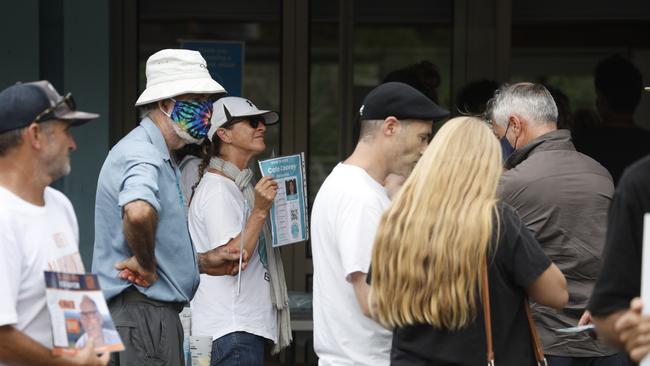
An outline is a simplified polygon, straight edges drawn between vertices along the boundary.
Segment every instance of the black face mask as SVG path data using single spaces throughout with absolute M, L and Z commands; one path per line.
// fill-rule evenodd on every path
M 516 149 L 516 148 L 511 145 L 507 138 L 507 133 L 510 126 L 509 122 L 504 135 L 500 138 L 500 142 L 502 150 L 503 161 L 505 162 L 508 158 Z

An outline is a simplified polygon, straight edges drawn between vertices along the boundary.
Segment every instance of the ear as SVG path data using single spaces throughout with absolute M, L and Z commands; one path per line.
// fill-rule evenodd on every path
M 510 115 L 508 121 L 512 126 L 511 129 L 515 136 L 519 136 L 522 132 L 523 128 L 523 122 L 521 118 L 519 116 L 515 115 Z
M 232 141 L 232 137 L 230 133 L 230 130 L 223 128 L 218 128 L 216 132 L 217 137 L 221 139 L 222 142 L 227 143 L 231 143 Z
M 400 125 L 400 123 L 398 119 L 392 116 L 388 116 L 384 121 L 381 127 L 382 131 L 382 133 L 386 136 L 392 136 L 396 135 L 399 131 Z
M 41 150 L 44 146 L 44 139 L 47 137 L 43 130 L 39 124 L 34 122 L 27 127 L 23 133 L 23 138 L 26 142 L 30 144 L 32 148 Z
M 171 114 L 173 107 L 174 102 L 170 99 L 165 99 L 157 102 L 160 109 L 168 114 Z

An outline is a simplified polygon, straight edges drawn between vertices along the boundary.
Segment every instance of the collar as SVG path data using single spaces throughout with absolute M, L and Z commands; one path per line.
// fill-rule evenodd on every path
M 540 136 L 530 142 L 526 145 L 514 151 L 506 161 L 504 166 L 507 170 L 512 169 L 532 155 L 538 152 L 554 150 L 570 150 L 575 151 L 575 147 L 571 141 L 571 135 L 569 130 L 563 129 L 559 129 Z
M 161 131 L 157 125 L 148 117 L 144 117 L 140 123 L 140 126 L 143 127 L 153 145 L 159 150 L 165 160 L 169 161 L 171 160 L 168 148 L 165 141 Z

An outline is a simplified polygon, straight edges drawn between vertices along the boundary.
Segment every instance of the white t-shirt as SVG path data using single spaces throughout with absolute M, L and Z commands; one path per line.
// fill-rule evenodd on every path
M 44 192 L 45 206 L 37 206 L 25 201 L 5 188 L 0 187 L 0 325 L 11 325 L 47 348 L 52 348 L 52 334 L 46 304 L 44 270 L 81 273 L 85 271 L 78 250 L 78 226 L 72 205 L 66 197 L 57 190 L 47 187 Z
M 319 365 L 365 365 L 380 366 L 389 364 L 392 334 L 373 320 L 363 315 L 356 298 L 353 286 L 349 281 L 349 275 L 355 272 L 367 273 L 370 265 L 372 248 L 376 231 L 382 215 L 390 202 L 384 187 L 368 175 L 366 171 L 356 166 L 339 163 L 325 180 L 316 197 L 313 207 L 311 219 L 314 274 L 313 314 L 314 324 L 314 348 L 319 358 Z
M 263 337 L 277 342 L 276 310 L 271 303 L 269 275 L 261 260 L 260 248 L 265 261 L 265 248 L 261 240 L 241 276 L 241 293 L 237 296 L 237 276 L 213 276 L 202 274 L 199 287 L 191 302 L 192 320 L 192 336 L 212 336 L 214 340 L 235 331 L 242 331 Z M 189 210 L 189 230 L 197 251 L 201 253 L 225 244 L 241 233 L 244 208 L 244 197 L 233 181 L 218 174 L 206 172 L 197 188 Z

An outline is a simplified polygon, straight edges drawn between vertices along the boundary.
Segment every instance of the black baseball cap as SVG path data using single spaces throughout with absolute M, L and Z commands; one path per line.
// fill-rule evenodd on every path
M 76 105 L 70 93 L 62 97 L 47 80 L 33 82 L 16 84 L 7 88 L 0 93 L 0 133 L 29 126 L 33 122 L 43 122 L 56 119 L 66 121 L 75 126 L 82 124 L 99 117 L 99 114 L 76 111 Z
M 449 116 L 450 112 L 442 108 L 416 89 L 404 83 L 398 82 L 387 82 L 378 86 L 368 93 L 364 100 L 362 105 L 359 110 L 359 120 L 382 120 L 390 116 L 400 119 L 434 120 L 435 121 L 443 119 Z

